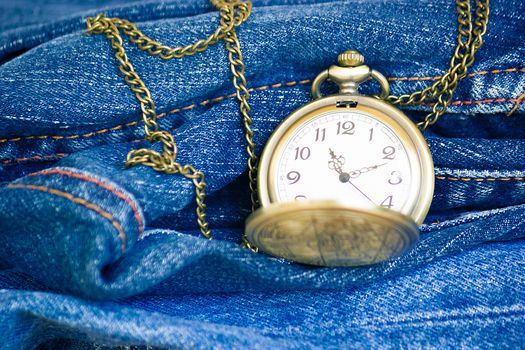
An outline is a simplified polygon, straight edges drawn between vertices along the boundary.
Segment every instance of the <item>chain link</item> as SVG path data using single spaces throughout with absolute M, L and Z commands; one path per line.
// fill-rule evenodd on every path
M 416 125 L 423 131 L 429 126 L 435 124 L 439 118 L 444 114 L 451 101 L 459 81 L 467 75 L 467 69 L 474 63 L 474 56 L 481 46 L 483 42 L 483 35 L 485 34 L 488 22 L 489 10 L 489 0 L 476 0 L 475 20 L 472 23 L 470 0 L 456 0 L 456 7 L 458 14 L 457 18 L 458 26 L 457 45 L 450 61 L 450 66 L 447 72 L 442 76 L 432 85 L 422 90 L 399 96 L 388 96 L 387 101 L 393 104 L 405 105 L 418 104 L 431 101 L 435 101 L 431 112 L 426 115 L 423 121 L 420 122 Z
M 149 54 L 165 60 L 190 56 L 206 50 L 209 46 L 217 43 L 221 40 L 225 41 L 231 72 L 245 132 L 249 184 L 253 211 L 259 207 L 257 188 L 257 160 L 249 102 L 250 94 L 248 90 L 242 53 L 235 29 L 248 19 L 251 13 L 252 5 L 249 0 L 210 0 L 219 11 L 220 17 L 219 25 L 215 32 L 206 38 L 185 46 L 171 48 L 155 41 L 145 35 L 132 23 L 125 19 L 107 18 L 102 14 L 87 19 L 87 34 L 101 34 L 110 40 L 116 58 L 120 64 L 119 69 L 130 88 L 134 93 L 140 105 L 146 140 L 162 143 L 162 153 L 146 148 L 129 151 L 125 166 L 145 165 L 150 167 L 156 171 L 168 174 L 181 174 L 192 181 L 195 187 L 197 219 L 201 233 L 207 238 L 212 238 L 206 216 L 205 193 L 206 185 L 204 174 L 189 164 L 183 165 L 176 162 L 177 147 L 173 137 L 168 131 L 159 131 L 155 107 L 150 92 L 131 65 L 124 49 L 120 32 L 127 36 L 132 43 Z M 456 0 L 456 7 L 458 14 L 458 25 L 457 46 L 451 59 L 449 70 L 432 85 L 422 90 L 399 96 L 388 96 L 387 101 L 393 104 L 406 105 L 435 101 L 432 111 L 417 126 L 422 130 L 433 124 L 445 113 L 460 80 L 467 75 L 467 70 L 473 63 L 475 54 L 482 44 L 488 21 L 489 9 L 489 0 L 476 0 L 475 21 L 472 20 L 470 0 Z M 254 251 L 258 251 L 243 235 L 242 245 Z

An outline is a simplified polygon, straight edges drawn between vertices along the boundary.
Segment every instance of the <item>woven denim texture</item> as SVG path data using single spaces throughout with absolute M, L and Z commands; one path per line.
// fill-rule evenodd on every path
M 522 0 L 492 1 L 489 28 L 469 75 L 460 84 L 447 114 L 425 133 L 436 165 L 436 189 L 430 213 L 421 230 L 421 241 L 405 256 L 383 264 L 359 268 L 313 268 L 250 252 L 237 246 L 250 209 L 242 126 L 223 42 L 189 58 L 166 61 L 151 57 L 124 40 L 131 63 L 150 89 L 158 111 L 160 127 L 173 132 L 179 149 L 179 163 L 190 163 L 207 175 L 208 212 L 214 240 L 200 238 L 194 217 L 194 194 L 191 182 L 178 175 L 162 175 L 146 167 L 123 168 L 127 151 L 145 146 L 139 106 L 119 72 L 113 50 L 105 37 L 85 35 L 85 18 L 100 12 L 132 20 L 146 35 L 171 46 L 189 43 L 214 32 L 219 14 L 205 1 L 178 1 L 16 2 L 0 1 L 0 294 L 0 349 L 93 349 L 132 345 L 138 348 L 313 348 L 519 348 L 524 345 L 525 293 L 525 174 L 524 105 L 519 97 L 525 92 L 524 44 L 525 6 Z M 456 15 L 453 1 L 353 1 L 257 0 L 251 17 L 238 31 L 247 70 L 258 153 L 278 122 L 310 99 L 310 81 L 322 70 L 334 62 L 339 52 L 352 48 L 362 51 L 369 65 L 389 78 L 393 94 L 409 93 L 433 83 L 448 65 L 456 40 Z M 418 105 L 402 108 L 412 118 L 419 121 L 432 106 Z M 374 92 L 378 87 L 371 83 L 363 91 Z

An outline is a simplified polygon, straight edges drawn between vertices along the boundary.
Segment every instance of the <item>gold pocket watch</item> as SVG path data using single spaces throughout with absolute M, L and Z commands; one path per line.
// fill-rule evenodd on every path
M 389 83 L 383 75 L 365 65 L 363 56 L 355 51 L 347 51 L 338 57 L 338 65 L 333 65 L 318 75 L 312 84 L 313 101 L 296 110 L 279 125 L 269 139 L 260 158 L 258 173 L 258 190 L 261 207 L 246 220 L 246 236 L 250 243 L 266 253 L 307 264 L 325 266 L 356 266 L 373 264 L 399 256 L 412 247 L 419 238 L 418 224 L 422 223 L 430 207 L 434 188 L 434 169 L 431 155 L 425 140 L 415 124 L 402 112 L 383 100 L 389 93 Z M 370 79 L 376 80 L 382 88 L 379 98 L 358 94 L 359 85 Z M 339 94 L 321 97 L 320 86 L 327 79 L 339 86 Z

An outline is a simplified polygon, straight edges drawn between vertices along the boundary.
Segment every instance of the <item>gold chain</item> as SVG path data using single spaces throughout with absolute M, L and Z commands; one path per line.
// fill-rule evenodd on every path
M 250 108 L 248 103 L 249 93 L 246 87 L 245 70 L 239 43 L 234 29 L 245 21 L 250 15 L 252 6 L 250 1 L 234 0 L 211 0 L 212 4 L 220 11 L 220 21 L 219 26 L 213 34 L 190 45 L 172 48 L 161 44 L 147 37 L 133 24 L 129 21 L 117 18 L 107 18 L 102 14 L 87 19 L 87 34 L 102 34 L 111 41 L 111 45 L 115 51 L 115 56 L 120 64 L 119 69 L 124 76 L 126 82 L 134 93 L 140 104 L 146 139 L 152 142 L 160 141 L 162 145 L 162 153 L 146 148 L 129 151 L 125 166 L 132 166 L 140 164 L 148 166 L 157 171 L 169 174 L 179 173 L 191 180 L 195 186 L 197 219 L 201 233 L 208 239 L 212 238 L 205 211 L 206 206 L 204 202 L 206 185 L 203 172 L 196 170 L 191 164 L 181 165 L 176 161 L 177 153 L 177 147 L 172 134 L 164 130 L 159 130 L 155 108 L 150 92 L 143 81 L 134 70 L 123 47 L 121 32 L 142 50 L 166 60 L 190 56 L 203 51 L 223 38 L 229 53 L 230 66 L 234 76 L 233 82 L 236 89 L 246 134 L 250 183 L 252 194 L 253 207 L 257 206 L 256 181 L 256 164 L 255 147 L 251 127 L 252 121 L 249 115 Z
M 179 173 L 193 182 L 195 186 L 197 219 L 202 235 L 209 239 L 213 238 L 207 222 L 204 202 L 206 185 L 203 172 L 197 170 L 190 164 L 182 165 L 176 162 L 177 146 L 171 133 L 158 128 L 155 106 L 149 90 L 130 64 L 122 42 L 121 32 L 142 50 L 166 60 L 188 56 L 204 51 L 210 46 L 223 39 L 226 45 L 230 67 L 245 131 L 249 183 L 253 211 L 259 206 L 257 191 L 257 160 L 255 144 L 253 140 L 252 121 L 250 115 L 249 96 L 242 53 L 235 29 L 248 19 L 251 13 L 252 5 L 250 0 L 211 0 L 212 4 L 219 10 L 220 18 L 219 26 L 213 34 L 192 44 L 174 48 L 166 46 L 147 37 L 131 22 L 117 18 L 107 18 L 102 14 L 87 19 L 87 34 L 103 34 L 111 43 L 116 58 L 120 64 L 119 69 L 130 88 L 134 93 L 140 104 L 146 139 L 152 142 L 160 141 L 162 145 L 162 153 L 146 148 L 129 151 L 125 166 L 143 165 L 148 166 L 157 171 L 169 174 Z M 476 0 L 475 20 L 473 25 L 469 0 L 456 0 L 458 15 L 458 28 L 457 45 L 448 70 L 442 77 L 431 86 L 411 94 L 387 97 L 387 101 L 394 104 L 407 105 L 437 100 L 432 110 L 418 126 L 423 130 L 434 124 L 445 111 L 460 80 L 467 75 L 467 69 L 474 61 L 474 55 L 482 44 L 482 38 L 486 31 L 489 12 L 489 0 Z M 257 248 L 250 244 L 243 235 L 242 245 L 256 252 Z
M 440 116 L 444 114 L 451 101 L 459 81 L 467 75 L 467 69 L 474 63 L 474 55 L 482 45 L 488 22 L 489 12 L 489 0 L 476 0 L 475 21 L 472 23 L 470 0 L 456 0 L 456 7 L 458 14 L 458 26 L 457 45 L 450 62 L 450 66 L 447 72 L 438 80 L 432 85 L 420 91 L 412 92 L 414 93 L 398 96 L 388 96 L 387 101 L 393 104 L 406 105 L 415 104 L 438 100 L 433 106 L 432 111 L 425 116 L 424 120 L 416 124 L 423 132 L 427 127 L 436 123 Z

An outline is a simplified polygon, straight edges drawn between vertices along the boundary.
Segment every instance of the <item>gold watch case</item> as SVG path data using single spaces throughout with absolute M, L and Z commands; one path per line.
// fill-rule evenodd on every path
M 427 143 L 414 123 L 403 113 L 392 105 L 377 98 L 360 95 L 358 89 L 360 84 L 370 79 L 376 80 L 381 87 L 380 98 L 385 99 L 389 94 L 388 81 L 382 74 L 364 65 L 364 57 L 356 51 L 347 51 L 339 56 L 339 65 L 333 65 L 319 74 L 312 84 L 312 94 L 315 100 L 296 110 L 279 125 L 269 139 L 262 153 L 258 167 L 258 193 L 261 206 L 246 219 L 246 238 L 252 245 L 269 254 L 306 264 L 325 266 L 358 266 L 374 264 L 397 257 L 409 250 L 419 239 L 418 225 L 424 221 L 432 200 L 434 188 L 434 166 Z M 396 211 L 373 205 L 352 206 L 336 200 L 279 201 L 277 194 L 276 173 L 280 157 L 288 140 L 297 128 L 317 116 L 342 109 L 367 114 L 388 127 L 394 132 L 404 146 L 409 159 L 413 184 L 404 206 Z M 340 86 L 339 94 L 322 97 L 320 87 L 325 80 L 330 80 Z

